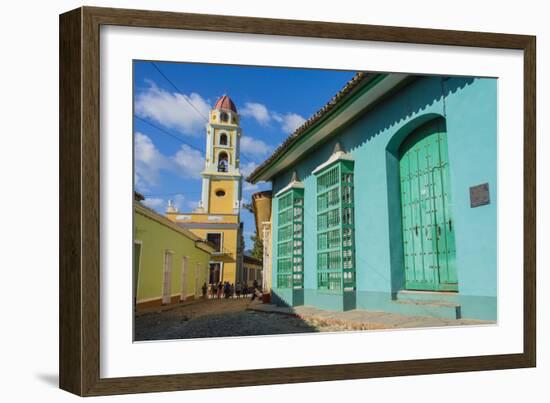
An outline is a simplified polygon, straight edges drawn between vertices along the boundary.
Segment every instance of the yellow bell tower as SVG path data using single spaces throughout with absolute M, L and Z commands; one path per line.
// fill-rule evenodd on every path
M 197 208 L 191 213 L 180 213 L 170 202 L 165 215 L 179 225 L 211 243 L 216 248 L 209 263 L 207 279 L 209 283 L 227 282 L 234 283 L 242 280 L 244 244 L 242 239 L 243 225 L 240 221 L 240 205 L 242 181 L 242 176 L 239 169 L 239 151 L 241 132 L 237 110 L 234 103 L 228 96 L 224 95 L 216 103 L 210 113 L 208 122 L 206 126 L 206 150 L 204 170 L 201 172 L 202 180 L 201 198 Z
M 209 120 L 206 130 L 206 146 L 205 167 L 202 173 L 202 193 L 197 212 L 216 214 L 235 214 L 239 215 L 241 194 L 242 178 L 239 168 L 239 148 L 241 133 L 241 129 L 239 125 L 239 118 L 236 107 L 230 97 L 224 95 L 216 103 L 210 113 Z

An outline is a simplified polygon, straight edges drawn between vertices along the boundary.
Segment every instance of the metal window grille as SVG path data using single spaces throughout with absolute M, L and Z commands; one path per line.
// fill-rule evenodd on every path
M 303 189 L 290 189 L 278 197 L 278 231 L 277 238 L 278 242 L 277 249 L 278 253 L 277 262 L 277 288 L 303 288 L 303 208 L 304 204 L 303 195 Z
M 317 174 L 317 289 L 339 293 L 355 289 L 355 255 L 354 232 L 354 203 L 353 180 L 353 161 L 338 161 L 318 173 Z

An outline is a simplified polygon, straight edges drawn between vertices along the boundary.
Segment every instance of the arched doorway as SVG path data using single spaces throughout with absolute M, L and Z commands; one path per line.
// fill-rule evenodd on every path
M 401 203 L 405 280 L 405 288 L 411 290 L 444 291 L 458 291 L 455 258 L 456 254 L 452 206 L 446 126 L 443 117 L 427 122 L 410 133 L 399 148 L 399 160 Z

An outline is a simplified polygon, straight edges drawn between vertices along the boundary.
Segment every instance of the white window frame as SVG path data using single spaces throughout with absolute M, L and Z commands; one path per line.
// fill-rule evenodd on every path
M 220 250 L 219 252 L 215 252 L 212 254 L 221 254 L 223 253 L 224 245 L 224 233 L 222 232 L 207 232 L 206 235 L 206 239 L 208 242 L 208 235 L 213 234 L 219 234 L 220 236 Z

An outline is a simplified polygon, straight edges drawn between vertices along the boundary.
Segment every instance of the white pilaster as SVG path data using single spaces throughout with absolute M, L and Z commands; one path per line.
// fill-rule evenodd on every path
M 210 178 L 208 177 L 203 177 L 202 181 L 201 206 L 203 208 L 205 212 L 209 212 L 209 196 L 210 182 Z
M 214 134 L 214 130 L 211 125 L 207 125 L 206 147 L 206 153 L 205 157 L 209 161 L 205 163 L 205 169 L 207 169 L 209 165 L 211 165 L 213 161 L 213 154 Z
M 239 213 L 240 211 L 240 203 L 242 195 L 241 194 L 241 188 L 242 178 L 239 174 L 239 178 L 234 180 L 234 195 L 233 208 L 235 213 Z

